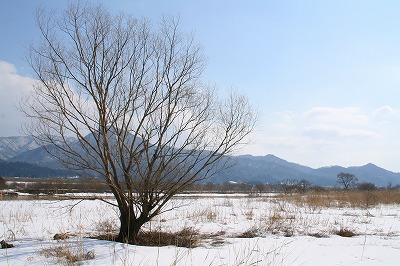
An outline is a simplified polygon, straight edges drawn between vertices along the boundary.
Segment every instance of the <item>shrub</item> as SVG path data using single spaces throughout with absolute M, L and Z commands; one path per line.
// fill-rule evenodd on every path
M 52 257 L 56 259 L 56 263 L 58 264 L 62 264 L 70 266 L 76 265 L 76 263 L 81 261 L 94 259 L 95 257 L 95 252 L 96 251 L 92 250 L 86 252 L 82 246 L 74 247 L 69 246 L 71 245 L 66 244 L 65 245 L 59 246 L 54 246 L 47 249 L 42 250 L 40 253 L 47 258 L 48 258 Z
M 260 234 L 259 230 L 253 227 L 249 229 L 238 235 L 236 236 L 239 238 L 252 238 L 260 236 Z
M 139 233 L 132 244 L 148 246 L 163 246 L 174 245 L 180 247 L 192 248 L 197 247 L 199 241 L 198 232 L 192 228 L 185 228 L 178 232 L 173 232 L 151 231 L 145 232 L 143 231 Z
M 355 236 L 355 233 L 349 229 L 342 228 L 338 230 L 334 233 L 337 235 L 344 237 L 351 237 Z
M 140 245 L 145 246 L 159 246 L 157 247 L 165 246 L 174 245 L 172 246 L 191 248 L 197 247 L 201 237 L 196 229 L 190 228 L 185 228 L 180 231 L 176 232 L 165 232 L 157 230 L 155 231 L 141 231 L 130 244 Z M 95 237 L 97 239 L 113 241 L 115 240 L 117 235 L 111 234 L 105 234 Z
M 375 184 L 368 182 L 362 182 L 364 183 L 359 183 L 357 186 L 358 189 L 360 190 L 364 190 L 369 191 L 376 190 L 376 188 Z

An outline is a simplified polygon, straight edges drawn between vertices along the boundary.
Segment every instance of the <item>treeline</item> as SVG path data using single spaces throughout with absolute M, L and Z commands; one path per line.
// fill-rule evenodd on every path
M 111 191 L 107 184 L 102 179 L 86 178 L 73 179 L 51 178 L 0 178 L 0 189 L 10 189 L 14 191 L 32 194 L 53 194 L 76 193 L 110 193 Z M 232 182 L 228 182 L 219 184 L 213 183 L 195 183 L 188 187 L 184 192 L 189 193 L 199 193 L 203 192 L 220 193 L 261 193 L 272 192 L 295 193 L 302 193 L 308 191 L 340 190 L 340 187 L 326 187 L 316 186 L 304 179 L 299 181 L 287 179 L 278 184 L 252 184 Z M 384 188 L 380 188 L 371 183 L 364 182 L 356 185 L 352 190 L 366 190 L 368 191 L 380 189 L 400 189 L 399 185 L 395 186 L 389 185 Z
M 343 190 L 341 187 L 326 187 L 314 185 L 306 179 L 299 180 L 287 179 L 282 181 L 278 184 L 264 184 L 260 183 L 256 184 L 239 183 L 235 182 L 228 182 L 219 184 L 208 182 L 210 183 L 199 183 L 191 185 L 186 191 L 189 192 L 204 192 L 227 193 L 261 193 L 272 192 L 295 193 L 301 193 L 309 191 Z M 381 189 L 398 190 L 400 189 L 400 185 L 393 185 L 389 183 L 386 187 L 378 187 L 374 184 L 369 182 L 364 182 L 360 183 L 357 183 L 351 190 L 360 190 L 369 191 Z
M 292 183 L 283 182 L 279 184 L 264 184 L 260 183 L 256 184 L 252 184 L 233 182 L 227 182 L 218 184 L 214 183 L 194 184 L 185 191 L 189 192 L 203 192 L 226 193 L 255 193 L 278 192 L 283 192 L 287 193 L 298 192 L 302 192 L 310 190 L 327 190 L 328 188 L 317 186 L 313 186 L 308 181 L 304 183 L 300 182 Z
M 0 178 L 0 189 L 6 189 L 13 190 L 19 192 L 33 194 L 53 194 L 76 193 L 98 193 L 111 192 L 107 184 L 100 180 L 91 178 L 70 179 L 54 178 Z

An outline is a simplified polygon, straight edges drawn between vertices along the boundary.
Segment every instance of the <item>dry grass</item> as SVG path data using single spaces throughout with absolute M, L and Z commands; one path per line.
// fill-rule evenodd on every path
M 54 258 L 56 263 L 58 264 L 71 266 L 76 264 L 78 262 L 86 260 L 90 260 L 95 258 L 95 254 L 94 250 L 86 251 L 83 246 L 79 244 L 74 246 L 67 242 L 62 245 L 56 245 L 42 251 L 39 253 L 47 258 Z
M 206 208 L 201 209 L 201 208 L 188 215 L 188 218 L 195 219 L 196 221 L 209 222 L 216 222 L 218 214 L 215 208 L 212 208 L 211 206 Z
M 366 209 L 379 205 L 396 205 L 400 204 L 400 191 L 392 190 L 376 190 L 374 191 L 310 191 L 306 193 L 279 194 L 270 201 L 274 204 L 269 214 L 264 221 L 264 227 L 265 231 L 275 234 L 279 234 L 289 237 L 295 234 L 303 234 L 312 235 L 318 237 L 326 234 L 311 232 L 307 229 L 305 230 L 300 228 L 312 228 L 317 221 L 312 220 L 305 218 L 308 216 L 303 216 L 304 213 L 320 213 L 322 209 L 335 208 L 343 208 Z M 350 230 L 341 228 L 342 229 L 332 231 L 333 234 L 348 237 L 354 236 L 354 232 Z M 361 217 L 356 213 L 358 223 L 371 223 L 371 215 L 367 210 L 366 215 Z M 325 226 L 329 227 L 328 222 Z M 344 216 L 349 214 L 343 213 Z
M 396 190 L 357 191 L 352 190 L 350 191 L 311 191 L 306 193 L 286 194 L 281 194 L 276 198 L 280 200 L 297 204 L 295 205 L 312 207 L 316 209 L 323 208 L 342 208 L 346 207 L 355 208 L 367 208 L 382 204 L 380 205 L 400 204 L 400 191 Z
M 298 221 L 295 214 L 299 212 L 298 208 L 292 205 L 285 202 L 275 202 L 269 214 L 265 220 L 264 227 L 265 231 L 269 232 L 273 234 L 281 234 L 287 237 L 289 237 L 293 235 L 295 231 L 296 224 Z
M 356 235 L 352 230 L 344 228 L 340 228 L 340 229 L 334 232 L 337 235 L 344 237 L 352 237 Z
M 198 231 L 192 228 L 185 228 L 180 231 L 176 232 L 168 232 L 156 231 L 140 232 L 136 238 L 133 244 L 147 246 L 164 246 L 173 245 L 179 247 L 193 248 L 198 246 L 200 238 Z
M 236 236 L 236 237 L 241 238 L 250 238 L 259 237 L 260 235 L 260 231 L 256 228 L 252 227 L 254 228 L 251 228 Z
M 310 236 L 318 238 L 325 238 L 329 237 L 329 236 L 323 233 L 319 232 L 315 233 L 309 233 L 308 236 Z
M 173 245 L 172 246 L 191 248 L 197 247 L 199 243 L 202 238 L 198 231 L 192 228 L 185 228 L 177 232 L 164 232 L 159 230 L 151 231 L 142 231 L 136 236 L 135 240 L 129 243 L 130 244 L 145 246 L 159 246 L 157 247 Z M 98 235 L 93 238 L 111 241 L 115 241 L 117 235 L 113 234 L 104 234 Z
M 245 215 L 247 220 L 253 220 L 254 212 L 253 213 L 253 208 L 252 208 L 246 212 Z
M 102 220 L 96 223 L 96 231 L 97 231 L 102 234 L 109 235 L 116 234 L 118 231 L 118 226 L 115 221 L 116 220 L 108 219 L 104 219 L 106 220 Z

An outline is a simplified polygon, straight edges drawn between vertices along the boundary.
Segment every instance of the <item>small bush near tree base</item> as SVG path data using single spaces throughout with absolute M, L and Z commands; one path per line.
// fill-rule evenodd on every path
M 180 231 L 176 232 L 163 232 L 158 230 L 156 231 L 141 231 L 136 237 L 134 241 L 129 243 L 130 244 L 145 246 L 165 246 L 174 245 L 172 246 L 191 248 L 197 247 L 201 238 L 198 231 L 192 228 L 185 228 Z M 95 237 L 97 239 L 113 241 L 116 239 L 117 235 L 109 234 L 106 234 Z
M 342 228 L 338 230 L 334 233 L 337 235 L 344 237 L 351 237 L 355 236 L 355 233 L 349 229 L 346 229 Z

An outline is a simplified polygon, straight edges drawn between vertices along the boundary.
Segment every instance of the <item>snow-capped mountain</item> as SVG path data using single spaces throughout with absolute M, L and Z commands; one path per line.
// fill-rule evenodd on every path
M 0 137 L 0 159 L 5 160 L 7 160 L 25 152 L 33 150 L 37 148 L 38 148 L 38 146 L 34 140 L 32 136 L 15 136 L 11 137 Z

